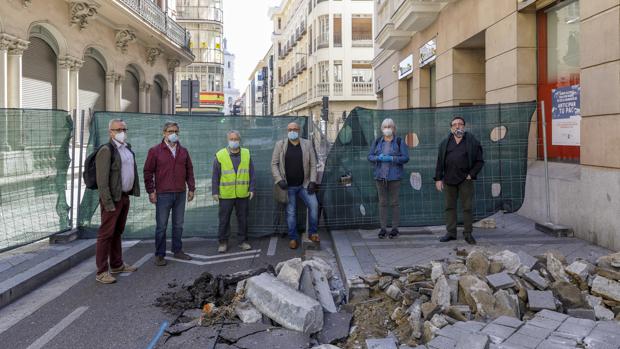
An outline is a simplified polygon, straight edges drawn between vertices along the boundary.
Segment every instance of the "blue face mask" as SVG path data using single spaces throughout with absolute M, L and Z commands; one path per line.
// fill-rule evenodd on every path
M 167 138 L 169 142 L 173 143 L 177 143 L 179 139 L 178 135 L 174 133 L 173 133 L 169 135 L 168 134 Z
M 230 141 L 229 140 L 228 145 L 230 149 L 235 149 L 239 148 L 239 141 Z
M 291 140 L 297 140 L 299 136 L 298 132 L 294 131 L 290 131 L 289 133 L 288 131 L 288 138 Z

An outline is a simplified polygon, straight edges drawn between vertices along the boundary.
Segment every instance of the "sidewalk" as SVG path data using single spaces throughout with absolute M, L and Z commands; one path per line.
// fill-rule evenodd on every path
M 332 238 L 334 242 L 334 249 L 345 281 L 356 276 L 375 273 L 375 266 L 389 267 L 408 266 L 425 263 L 434 260 L 456 257 L 455 247 L 469 250 L 474 247 L 465 243 L 462 238 L 461 229 L 459 229 L 459 240 L 445 243 L 441 243 L 437 240 L 445 233 L 445 226 L 433 227 L 400 228 L 401 235 L 396 239 L 379 239 L 377 235 L 378 229 L 370 230 L 357 229 L 332 231 Z M 482 247 L 492 252 L 496 252 L 507 249 L 513 251 L 523 250 L 533 256 L 538 255 L 550 250 L 558 251 L 564 255 L 569 263 L 579 258 L 595 261 L 600 256 L 609 254 L 611 251 L 576 238 L 568 237 L 557 238 L 535 230 L 535 222 L 516 214 L 507 214 L 496 217 L 496 229 L 486 229 L 474 228 L 474 236 L 477 241 L 477 246 Z
M 95 239 L 83 240 L 76 240 L 69 243 L 51 245 L 48 238 L 40 241 L 21 247 L 0 254 L 0 308 L 1 308 L 74 266 L 95 253 Z

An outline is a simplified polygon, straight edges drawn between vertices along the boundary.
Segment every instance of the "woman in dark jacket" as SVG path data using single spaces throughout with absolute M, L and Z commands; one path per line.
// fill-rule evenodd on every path
M 384 239 L 387 234 L 387 221 L 388 199 L 389 205 L 392 209 L 392 228 L 389 234 L 389 238 L 393 238 L 397 237 L 399 233 L 398 229 L 400 217 L 399 198 L 400 181 L 403 173 L 403 165 L 409 161 L 408 149 L 403 139 L 396 135 L 396 128 L 393 120 L 387 117 L 381 124 L 382 136 L 376 139 L 373 143 L 369 151 L 368 160 L 374 164 L 374 176 L 377 188 L 379 200 L 379 206 L 380 230 L 378 234 L 379 238 Z

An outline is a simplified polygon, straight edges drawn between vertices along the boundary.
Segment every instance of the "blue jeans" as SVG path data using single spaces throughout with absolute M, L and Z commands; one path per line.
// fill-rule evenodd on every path
M 183 229 L 186 197 L 186 192 L 177 192 L 175 193 L 165 193 L 157 194 L 156 213 L 156 250 L 155 255 L 164 257 L 166 253 L 166 234 L 170 213 L 172 210 L 172 252 L 175 253 L 182 251 L 182 241 L 181 241 Z
M 298 240 L 297 228 L 296 209 L 296 198 L 300 197 L 309 210 L 309 234 L 311 235 L 317 233 L 318 227 L 318 202 L 315 194 L 309 194 L 304 186 L 288 186 L 288 203 L 286 209 L 289 240 Z

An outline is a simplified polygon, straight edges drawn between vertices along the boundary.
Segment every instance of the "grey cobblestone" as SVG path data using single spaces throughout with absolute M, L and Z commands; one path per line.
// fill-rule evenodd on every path
M 528 321 L 528 324 L 531 325 L 551 330 L 553 331 L 557 329 L 562 323 L 562 322 L 557 321 L 541 317 L 536 317 L 531 320 Z
M 569 316 L 555 311 L 547 310 L 543 310 L 534 315 L 537 317 L 541 317 L 557 321 L 562 322 L 569 318 Z
M 543 338 L 538 338 L 521 334 L 516 333 L 506 340 L 505 344 L 512 344 L 522 346 L 527 348 L 534 349 L 545 339 Z
M 553 331 L 554 330 L 539 327 L 528 324 L 526 324 L 520 328 L 515 334 L 542 339 L 544 339 L 548 337 Z
M 513 317 L 507 316 L 500 316 L 491 323 L 493 323 L 499 325 L 511 327 L 517 329 L 523 325 L 523 321 L 517 319 Z
M 452 339 L 445 337 L 439 336 L 434 338 L 426 344 L 429 349 L 454 349 L 456 345 L 456 341 Z
M 573 349 L 577 347 L 574 345 L 569 345 L 560 343 L 547 339 L 540 343 L 537 347 L 537 349 Z
M 494 324 L 489 324 L 480 332 L 487 334 L 493 343 L 498 344 L 504 341 L 513 334 L 516 330 L 515 328 Z
M 547 309 L 548 310 L 555 310 L 556 308 L 555 299 L 551 291 L 541 291 L 527 290 L 528 299 L 528 303 L 529 309 L 535 311 Z
M 557 332 L 566 334 L 569 337 L 575 338 L 578 341 L 590 334 L 596 325 L 595 321 L 590 320 L 586 319 L 568 318 L 557 330 Z

